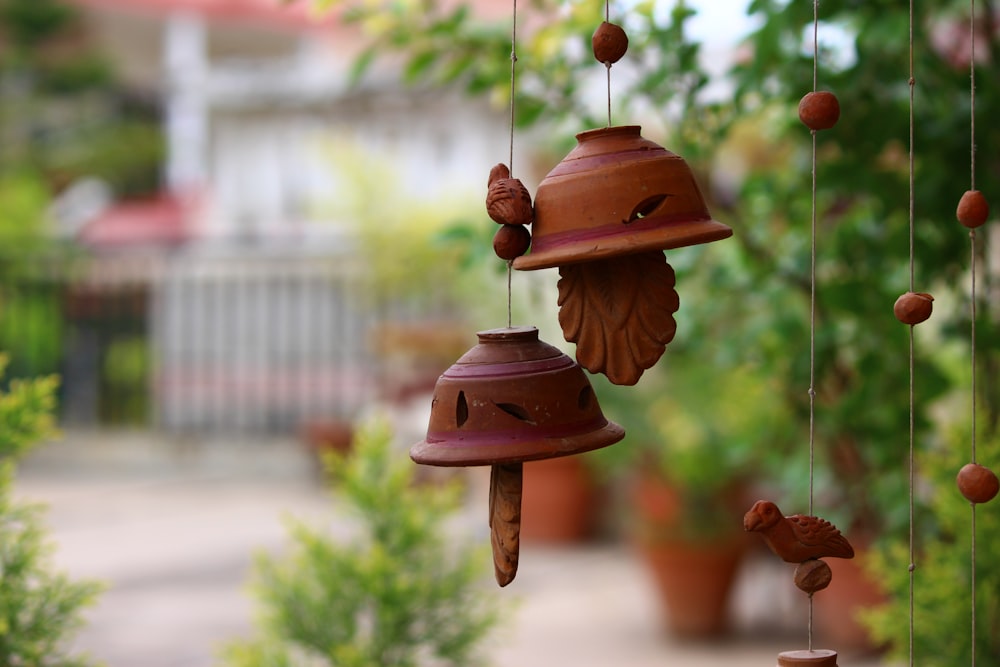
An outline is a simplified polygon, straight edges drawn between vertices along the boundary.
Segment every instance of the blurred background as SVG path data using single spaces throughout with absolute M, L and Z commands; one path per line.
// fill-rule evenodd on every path
M 350 543 L 352 521 L 328 515 L 359 504 L 356 487 L 324 472 L 323 453 L 351 451 L 355 435 L 378 415 L 392 426 L 395 460 L 424 436 L 434 382 L 475 340 L 475 331 L 507 324 L 507 266 L 490 251 L 494 231 L 483 204 L 490 167 L 510 157 L 511 2 L 331 0 L 1 0 L 0 5 L 0 345 L 7 359 L 4 391 L 17 397 L 19 382 L 56 375 L 50 411 L 61 433 L 38 432 L 40 445 L 19 463 L 14 496 L 46 504 L 54 567 L 106 586 L 60 646 L 108 665 L 310 664 L 472 664 L 421 649 L 416 663 L 320 650 L 276 621 L 305 598 L 274 593 L 323 586 L 311 580 L 260 579 L 260 560 L 296 551 L 287 516 L 310 517 L 328 528 L 331 543 Z M 591 378 L 605 413 L 626 427 L 626 441 L 596 453 L 526 466 L 522 571 L 508 590 L 491 589 L 488 562 L 476 556 L 478 594 L 500 609 L 477 645 L 486 664 L 773 665 L 778 651 L 805 648 L 808 607 L 787 566 L 742 533 L 741 516 L 757 497 L 773 498 L 788 514 L 807 511 L 808 491 L 811 138 L 796 116 L 798 99 L 813 88 L 812 2 L 612 2 L 609 16 L 630 35 L 629 53 L 611 69 L 613 122 L 642 125 L 644 136 L 683 156 L 695 172 L 714 217 L 735 229 L 732 240 L 668 252 L 681 301 L 675 341 L 635 388 Z M 893 318 L 892 303 L 909 286 L 908 6 L 902 2 L 830 2 L 821 9 L 818 82 L 840 97 L 842 121 L 817 142 L 816 511 L 848 533 L 860 556 L 836 563 L 832 588 L 816 596 L 816 640 L 854 666 L 898 660 L 907 648 L 909 373 L 907 329 Z M 970 236 L 953 214 L 975 163 L 977 187 L 990 196 L 1000 178 L 999 90 L 1000 8 L 980 0 L 973 56 L 968 3 L 949 0 L 915 13 L 915 290 L 934 293 L 934 317 L 915 333 L 916 533 L 920 559 L 916 647 L 928 665 L 956 664 L 971 655 L 969 515 L 952 481 L 970 455 L 972 403 L 978 398 L 978 459 L 988 467 L 998 456 L 997 260 L 992 221 L 977 230 L 977 356 L 971 361 Z M 537 0 L 519 8 L 513 171 L 531 190 L 574 144 L 574 134 L 607 122 L 606 71 L 590 54 L 590 35 L 604 17 L 604 2 Z M 460 498 L 439 521 L 453 544 L 488 543 L 485 472 L 419 470 L 413 486 L 461 485 Z M 512 275 L 512 318 L 572 354 L 557 326 L 555 270 Z M 984 663 L 1000 660 L 1000 573 L 978 572 L 977 649 Z M 978 518 L 980 563 L 1000 561 L 1000 518 L 985 504 Z M 328 627 L 355 627 L 359 615 L 315 604 L 310 613 Z M 974 58 L 977 153 L 970 161 L 970 63 Z M 449 609 L 458 628 L 468 599 L 453 595 Z M 261 635 L 253 650 L 223 649 L 226 643 Z M 380 603 L 406 607 L 373 584 Z

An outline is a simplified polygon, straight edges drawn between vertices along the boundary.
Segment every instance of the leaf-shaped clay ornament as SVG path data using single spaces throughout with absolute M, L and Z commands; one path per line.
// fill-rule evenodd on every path
M 579 364 L 593 373 L 603 373 L 616 385 L 634 385 L 645 370 L 656 363 L 675 334 L 676 324 L 673 316 L 680 304 L 675 289 L 675 276 L 662 251 L 649 251 L 625 256 L 561 266 L 558 287 L 559 321 L 566 340 L 577 344 L 576 357 Z

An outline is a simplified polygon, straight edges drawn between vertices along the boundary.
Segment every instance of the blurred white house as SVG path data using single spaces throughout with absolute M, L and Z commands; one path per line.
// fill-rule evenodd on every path
M 161 426 L 174 431 L 209 428 L 286 429 L 314 415 L 353 415 L 376 391 L 369 339 L 374 314 L 366 301 L 350 236 L 352 221 L 338 218 L 330 204 L 352 187 L 343 163 L 358 154 L 391 166 L 395 174 L 386 196 L 430 199 L 458 192 L 481 193 L 490 167 L 505 157 L 508 127 L 503 113 L 455 93 L 401 87 L 393 71 L 383 70 L 355 85 L 348 80 L 352 61 L 364 44 L 357 28 L 341 24 L 335 15 L 315 16 L 306 0 L 70 0 L 82 11 L 87 29 L 127 87 L 161 103 L 167 149 L 161 194 L 145 201 L 111 201 L 92 183 L 70 187 L 64 219 L 78 218 L 72 230 L 79 242 L 117 268 L 95 272 L 93 282 L 133 286 L 145 308 L 153 419 Z M 98 366 L 109 350 L 83 327 L 68 355 L 84 367 L 67 370 L 68 411 L 90 412 L 87 362 Z M 507 9 L 483 4 L 486 15 Z

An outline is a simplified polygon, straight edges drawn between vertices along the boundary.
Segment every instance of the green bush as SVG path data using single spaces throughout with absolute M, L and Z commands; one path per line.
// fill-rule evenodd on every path
M 468 666 L 479 663 L 479 647 L 498 617 L 494 595 L 480 586 L 484 573 L 491 572 L 484 552 L 460 544 L 445 528 L 460 499 L 456 486 L 414 486 L 415 465 L 390 448 L 390 434 L 384 426 L 368 426 L 359 434 L 350 457 L 331 460 L 330 469 L 341 498 L 358 519 L 356 538 L 345 540 L 298 522 L 291 526 L 292 549 L 283 557 L 259 556 L 254 590 L 262 606 L 256 638 L 235 642 L 223 649 L 226 662 L 236 667 L 268 667 L 329 665 L 339 667 L 411 667 L 419 665 Z
M 0 393 L 0 665 L 42 667 L 82 667 L 93 663 L 82 657 L 67 655 L 65 641 L 82 623 L 80 612 L 96 598 L 101 586 L 94 582 L 74 582 L 61 573 L 53 572 L 48 558 L 51 552 L 40 517 L 41 507 L 16 502 L 11 498 L 15 461 L 34 445 L 53 433 L 52 412 L 55 406 L 54 393 L 58 384 L 54 376 L 27 381 L 14 381 L 7 392 Z M 0 357 L 0 375 L 6 361 Z
M 956 474 L 970 458 L 968 429 L 949 438 L 948 447 L 938 447 L 919 459 L 921 497 L 926 499 L 927 507 L 918 511 L 914 519 L 917 538 L 914 579 L 914 654 L 919 664 L 930 667 L 971 664 L 971 511 L 969 502 L 962 497 L 956 486 Z M 977 506 L 976 631 L 976 648 L 979 664 L 1000 665 L 1000 570 L 996 566 L 1000 561 L 1000 515 L 997 511 L 1000 500 L 994 499 L 991 503 Z M 880 607 L 864 613 L 862 618 L 876 641 L 888 643 L 892 657 L 905 658 L 909 651 L 909 551 L 905 542 L 886 542 L 872 564 L 876 579 L 887 584 L 891 600 Z M 1000 436 L 981 437 L 977 443 L 977 461 L 996 470 L 1000 455 Z

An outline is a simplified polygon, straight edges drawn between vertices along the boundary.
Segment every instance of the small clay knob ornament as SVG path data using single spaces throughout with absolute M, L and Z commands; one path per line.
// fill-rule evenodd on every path
M 819 559 L 811 559 L 805 561 L 797 566 L 794 575 L 794 581 L 796 586 L 801 590 L 811 596 L 813 594 L 828 587 L 832 579 L 832 572 L 828 564 Z
M 826 91 L 815 91 L 807 94 L 800 100 L 798 111 L 800 120 L 810 129 L 815 131 L 829 129 L 835 126 L 840 116 L 840 108 L 838 99 L 833 93 Z
M 977 190 L 970 190 L 965 192 L 959 202 L 956 212 L 956 217 L 961 224 L 968 228 L 977 228 L 986 222 L 989 217 L 989 205 L 985 197 L 981 191 Z
M 501 178 L 494 181 L 489 187 L 486 200 L 487 212 L 491 219 L 500 224 L 515 225 L 526 225 L 531 223 L 534 216 L 531 199 L 527 189 L 519 179 L 509 178 Z
M 1000 481 L 990 469 L 975 463 L 967 463 L 959 472 L 956 479 L 959 490 L 966 499 L 973 503 L 981 504 L 992 500 L 1000 490 Z
M 619 61 L 626 53 L 628 46 L 628 39 L 624 30 L 617 25 L 604 20 L 592 36 L 592 47 L 595 59 L 608 66 Z
M 930 294 L 924 293 L 920 293 L 906 292 L 899 297 L 894 305 L 894 315 L 901 322 L 912 326 L 925 321 L 931 316 L 933 305 L 933 298 Z
M 504 224 L 497 231 L 493 240 L 493 248 L 496 255 L 503 260 L 510 261 L 526 253 L 530 246 L 531 238 L 530 233 L 525 226 Z

